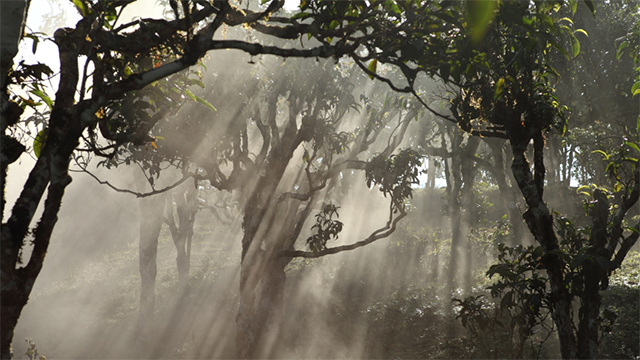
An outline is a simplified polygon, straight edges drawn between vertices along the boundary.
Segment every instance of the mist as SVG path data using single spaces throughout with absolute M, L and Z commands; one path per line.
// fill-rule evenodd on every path
M 458 83 L 437 73 L 406 79 L 410 70 L 372 59 L 365 73 L 350 57 L 284 58 L 236 50 L 212 51 L 188 69 L 126 94 L 93 139 L 94 151 L 75 151 L 69 170 L 73 183 L 66 189 L 43 267 L 17 323 L 13 339 L 14 358 L 32 357 L 34 347 L 48 359 L 207 359 L 250 358 L 325 359 L 434 358 L 557 358 L 565 355 L 552 313 L 550 276 L 539 231 L 546 229 L 532 213 L 532 192 L 549 213 L 544 219 L 565 257 L 564 274 L 587 274 L 586 245 L 598 226 L 609 232 L 618 217 L 620 230 L 606 264 L 614 264 L 616 248 L 629 259 L 610 267 L 599 288 L 598 311 L 602 310 L 600 353 L 603 358 L 638 356 L 638 297 L 640 245 L 631 241 L 640 213 L 637 203 L 616 214 L 637 196 L 637 133 L 632 130 L 639 111 L 627 93 L 613 92 L 632 60 L 614 65 L 607 42 L 624 30 L 593 19 L 586 7 L 577 11 L 576 22 L 594 34 L 583 45 L 585 55 L 574 63 L 560 57 L 550 60 L 559 73 L 553 100 L 571 105 L 564 116 L 518 147 L 501 123 L 482 120 L 502 117 L 500 94 L 491 86 L 492 101 L 487 100 L 483 81 L 466 90 Z M 28 150 L 11 168 L 3 198 L 11 208 L 35 162 L 35 134 Z M 224 24 L 215 41 L 254 41 L 285 50 L 292 42 Z M 116 143 L 103 134 L 130 130 L 152 118 L 155 123 L 136 141 Z M 576 290 L 574 285 L 568 304 L 577 308 L 588 291 Z M 29 234 L 19 256 L 30 260 L 35 235 Z M 163 66 L 160 57 L 140 57 L 139 63 L 154 69 Z M 124 20 L 142 16 L 146 2 L 122 14 Z M 289 2 L 276 16 L 288 17 L 303 4 Z M 171 19 L 172 13 L 158 5 L 147 16 Z M 606 64 L 599 67 L 597 82 L 587 69 L 590 61 Z M 536 192 L 525 188 L 517 170 L 528 174 Z M 259 4 L 238 2 L 240 8 L 257 11 Z M 607 17 L 620 18 L 620 9 L 610 8 Z M 77 23 L 76 13 L 57 20 Z M 621 159 L 614 168 L 601 159 Z M 307 48 L 322 44 L 309 36 Z M 528 111 L 517 118 L 524 129 Z M 608 108 L 618 121 L 604 119 Z M 29 13 L 33 18 L 48 19 L 39 12 Z M 38 134 L 37 124 L 23 128 Z

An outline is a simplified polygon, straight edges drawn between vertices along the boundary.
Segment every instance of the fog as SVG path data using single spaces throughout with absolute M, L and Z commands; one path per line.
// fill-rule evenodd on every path
M 424 110 L 412 97 L 392 92 L 386 85 L 372 80 L 348 60 L 286 59 L 253 56 L 237 51 L 219 51 L 205 57 L 201 71 L 204 88 L 192 87 L 194 93 L 216 109 L 188 99 L 180 109 L 165 117 L 151 132 L 156 138 L 154 145 L 128 147 L 123 155 L 134 161 L 106 167 L 99 157 L 92 158 L 84 173 L 78 164 L 72 165 L 73 182 L 67 189 L 43 267 L 15 330 L 13 348 L 17 358 L 22 358 L 28 337 L 37 343 L 39 352 L 49 359 L 152 358 L 237 358 L 237 317 L 241 302 L 242 242 L 250 223 L 246 220 L 261 177 L 279 164 L 268 156 L 278 141 L 287 142 L 287 128 L 303 129 L 310 116 L 326 121 L 329 134 L 351 133 L 346 146 L 330 135 L 302 140 L 286 161 L 257 231 L 261 250 L 268 252 L 271 238 L 284 238 L 296 245 L 289 250 L 311 252 L 309 242 L 323 205 L 336 205 L 342 230 L 326 242 L 327 249 L 359 242 L 391 223 L 398 213 L 376 183 L 368 187 L 363 164 L 381 154 L 398 154 L 403 148 L 416 148 L 424 158 L 418 183 L 412 184 L 413 194 L 406 202 L 407 215 L 391 235 L 356 249 L 315 258 L 293 257 L 283 270 L 286 275 L 281 318 L 269 318 L 261 329 L 257 355 L 261 358 L 450 358 L 464 355 L 465 333 L 450 300 L 480 294 L 490 282 L 485 272 L 496 259 L 496 244 L 529 245 L 535 243 L 521 217 L 526 205 L 508 169 L 511 160 L 508 148 L 483 139 L 470 154 L 507 174 L 502 179 L 455 152 L 473 148 L 473 140 L 456 127 Z M 152 217 L 152 210 L 160 214 L 161 227 L 157 248 L 154 306 L 147 339 L 140 338 L 142 220 Z M 594 179 L 560 170 L 559 148 L 545 159 L 558 182 L 544 194 L 551 208 L 587 222 L 576 187 Z M 179 203 L 194 186 L 197 192 L 192 238 L 188 238 L 189 274 L 187 283 L 181 285 L 177 267 L 176 237 L 167 219 L 180 215 Z M 12 166 L 6 189 L 8 209 L 18 195 L 33 160 L 25 155 Z M 450 88 L 424 77 L 418 87 L 431 95 L 429 104 L 447 113 L 445 95 Z M 294 198 L 312 188 L 311 171 L 331 173 L 323 187 L 307 199 Z M 342 159 L 363 166 L 333 170 Z M 392 78 L 402 77 L 381 65 L 377 70 Z M 230 29 L 223 36 L 230 40 L 244 35 Z M 318 144 L 329 139 L 339 144 L 329 149 Z M 558 356 L 558 348 L 550 346 L 543 355 Z M 173 187 L 186 173 L 195 174 L 193 178 Z M 298 218 L 306 219 L 298 234 L 294 230 Z M 147 196 L 150 192 L 169 187 L 165 193 Z M 366 129 L 377 135 L 358 137 Z M 498 165 L 497 153 L 507 159 Z M 249 164 L 262 165 L 255 172 Z M 302 218 L 307 203 L 311 210 Z M 263 279 L 257 289 L 268 286 Z M 466 178 L 469 167 L 475 170 Z
M 239 206 L 246 194 L 220 191 L 205 185 L 198 196 L 214 206 L 215 213 L 203 208 L 196 215 L 190 262 L 189 292 L 186 298 L 180 296 L 175 260 L 176 256 L 169 229 L 164 224 L 158 240 L 156 299 L 152 336 L 153 346 L 141 353 L 136 342 L 140 285 L 138 250 L 140 220 L 145 214 L 138 198 L 131 194 L 116 191 L 73 166 L 73 182 L 66 193 L 44 266 L 16 328 L 14 350 L 20 353 L 22 339 L 30 338 L 36 341 L 40 353 L 50 358 L 121 358 L 140 357 L 235 358 L 235 318 L 238 308 L 242 215 Z M 310 358 L 356 358 L 375 356 L 371 321 L 380 321 L 370 312 L 378 303 L 426 284 L 428 247 L 424 242 L 414 247 L 413 241 L 391 237 L 356 250 L 318 259 L 295 259 L 286 268 L 285 310 L 281 325 L 261 353 L 267 357 Z M 162 152 L 187 147 L 196 159 L 215 156 L 215 147 L 235 125 L 248 103 L 251 81 L 268 79 L 267 84 L 279 83 L 279 77 L 287 75 L 279 86 L 289 86 L 295 78 L 303 84 L 323 81 L 300 60 L 267 58 L 254 59 L 244 53 L 228 52 L 210 56 L 205 63 L 209 71 L 203 80 L 207 86 L 200 94 L 217 108 L 216 114 L 196 103 L 188 103 L 158 132 L 164 139 L 157 142 Z M 343 171 L 322 197 L 339 207 L 339 219 L 345 224 L 338 240 L 329 242 L 328 247 L 349 244 L 364 239 L 375 230 L 384 226 L 389 216 L 388 201 L 376 187 L 366 188 L 363 171 Z M 139 167 L 122 165 L 109 169 L 95 166 L 101 159 L 94 159 L 88 168 L 95 177 L 118 188 L 144 193 L 152 190 Z M 350 65 L 323 60 L 311 65 L 319 71 L 336 67 L 357 82 L 351 93 L 356 100 L 361 93 L 370 98 L 392 96 L 383 85 L 373 83 Z M 440 213 L 442 195 L 434 188 L 419 206 L 422 213 L 432 213 L 429 223 L 446 229 L 448 225 Z M 401 116 L 396 111 L 380 138 L 360 159 L 365 160 L 383 150 L 396 133 Z M 284 188 L 297 188 L 301 178 L 303 147 L 299 147 L 280 184 Z M 351 109 L 339 126 L 341 131 L 353 131 L 367 121 L 366 105 L 360 102 L 358 110 Z M 169 166 L 154 183 L 156 189 L 172 184 L 181 175 Z M 214 119 L 206 131 L 179 133 L 190 125 L 181 125 L 181 121 L 206 122 L 208 117 Z M 258 153 L 263 142 L 255 126 L 247 133 L 252 152 Z M 314 220 L 311 216 L 298 240 L 297 248 L 303 248 Z M 278 106 L 278 125 L 284 124 L 287 107 L 281 102 Z M 11 185 L 19 180 L 11 178 L 8 197 L 16 196 Z M 406 135 L 399 147 L 407 146 L 413 139 Z M 281 73 L 294 68 L 302 74 Z

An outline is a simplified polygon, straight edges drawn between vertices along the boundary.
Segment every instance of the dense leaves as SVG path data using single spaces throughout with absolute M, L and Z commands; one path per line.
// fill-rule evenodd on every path
M 379 186 L 379 190 L 386 196 L 389 195 L 396 204 L 400 204 L 404 201 L 412 197 L 413 192 L 412 185 L 419 183 L 418 176 L 419 172 L 419 168 L 422 164 L 421 158 L 419 154 L 413 150 L 409 149 L 404 149 L 388 158 L 381 156 L 374 157 L 368 164 L 366 168 L 366 178 L 367 186 L 371 187 L 374 184 Z

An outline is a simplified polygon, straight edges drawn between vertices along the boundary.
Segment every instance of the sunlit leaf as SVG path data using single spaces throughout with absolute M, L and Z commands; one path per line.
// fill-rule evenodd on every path
M 185 94 L 191 99 L 195 102 L 197 102 L 197 98 L 196 97 L 191 91 L 187 89 L 186 91 L 185 89 Z
M 588 37 L 588 33 L 583 29 L 578 29 L 574 31 L 574 36 L 577 33 L 581 33 Z
M 73 3 L 79 12 L 83 17 L 85 17 L 89 14 L 89 10 L 86 5 L 84 1 L 80 0 L 72 0 Z
M 52 109 L 54 104 L 53 102 L 45 93 L 38 89 L 34 89 L 29 92 L 37 96 L 43 100 L 47 105 L 50 108 L 48 109 Z
M 475 44 L 479 44 L 484 38 L 490 24 L 494 17 L 495 17 L 496 1 L 492 0 L 468 0 L 466 3 L 466 18 L 468 25 L 468 29 L 472 40 Z
M 631 89 L 632 96 L 634 96 L 638 94 L 640 94 L 640 82 L 635 82 Z
M 500 78 L 496 83 L 494 94 L 494 99 L 498 99 L 502 95 L 504 88 L 505 79 L 504 78 Z
M 369 63 L 368 69 L 371 73 L 376 74 L 377 68 L 377 60 L 375 59 Z M 374 79 L 374 76 L 370 74 L 369 77 L 372 79 Z
M 577 10 L 577 0 L 569 0 L 569 2 L 571 10 L 572 16 L 575 15 L 575 14 Z
M 215 112 L 217 112 L 217 109 L 209 103 L 209 102 L 202 98 L 197 96 L 195 96 L 196 100 L 199 102 L 203 104 Z
M 626 230 L 627 230 L 640 234 L 640 230 L 637 229 L 633 227 L 627 227 L 629 226 L 623 228 Z
M 610 155 L 601 150 L 594 150 L 596 151 L 592 151 L 592 153 L 597 154 L 595 153 L 602 155 L 604 158 L 604 160 L 608 160 L 610 156 Z
M 39 158 L 42 149 L 46 141 L 47 137 L 46 129 L 44 129 L 39 132 L 38 133 L 34 139 L 33 144 L 34 155 L 38 158 Z

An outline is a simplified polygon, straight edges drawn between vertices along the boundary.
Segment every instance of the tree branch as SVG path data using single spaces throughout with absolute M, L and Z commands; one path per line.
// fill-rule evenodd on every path
M 364 246 L 383 238 L 390 236 L 395 231 L 398 222 L 407 215 L 407 214 L 402 207 L 398 207 L 400 210 L 400 214 L 393 220 L 393 206 L 390 206 L 390 218 L 385 227 L 378 229 L 372 233 L 366 238 L 353 244 L 328 248 L 322 251 L 314 252 L 295 250 L 285 250 L 281 251 L 276 255 L 279 257 L 288 257 L 317 258 L 328 255 L 356 249 Z M 393 205 L 394 200 L 392 200 Z
M 186 174 L 180 179 L 176 182 L 166 187 L 159 190 L 154 190 L 150 192 L 144 193 L 133 191 L 132 190 L 119 188 L 113 185 L 109 181 L 101 180 L 95 175 L 80 165 L 81 170 L 69 170 L 75 172 L 80 172 L 88 174 L 100 184 L 105 185 L 117 192 L 126 193 L 134 195 L 138 198 L 142 198 L 163 193 L 174 188 L 178 186 L 188 179 L 197 176 L 194 174 Z

